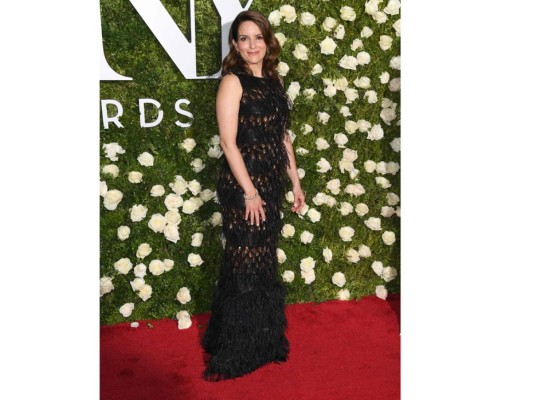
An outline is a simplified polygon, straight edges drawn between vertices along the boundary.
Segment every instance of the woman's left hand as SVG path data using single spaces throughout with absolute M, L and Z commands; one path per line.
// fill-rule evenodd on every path
M 304 207 L 305 203 L 305 194 L 300 187 L 296 188 L 293 188 L 294 200 L 293 207 L 292 205 L 291 211 L 296 212 L 298 212 Z

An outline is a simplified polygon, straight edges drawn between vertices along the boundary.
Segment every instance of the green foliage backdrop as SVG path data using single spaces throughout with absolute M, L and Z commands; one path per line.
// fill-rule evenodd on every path
M 331 282 L 334 272 L 344 273 L 351 300 L 375 294 L 376 286 L 385 285 L 390 293 L 400 291 L 400 211 L 388 217 L 381 216 L 381 207 L 387 206 L 387 193 L 400 194 L 400 173 L 365 172 L 364 162 L 368 160 L 400 163 L 400 153 L 392 148 L 391 141 L 400 136 L 400 91 L 391 91 L 388 83 L 380 83 L 381 73 L 388 72 L 391 79 L 400 77 L 399 68 L 390 68 L 391 59 L 400 55 L 399 23 L 393 26 L 401 17 L 382 12 L 388 2 L 377 3 L 382 14 L 374 17 L 365 11 L 365 1 L 291 1 L 255 0 L 250 7 L 266 16 L 288 3 L 295 8 L 298 19 L 290 23 L 283 21 L 272 29 L 286 36 L 280 59 L 290 68 L 284 79 L 286 90 L 292 82 L 300 83 L 300 94 L 295 98 L 291 129 L 294 135 L 293 149 L 304 148 L 310 152 L 304 155 L 296 154 L 297 165 L 306 172 L 301 181 L 308 205 L 321 213 L 320 221 L 314 222 L 291 212 L 289 200 L 283 203 L 284 223 L 294 225 L 296 233 L 292 238 L 280 237 L 279 246 L 288 257 L 279 267 L 280 274 L 287 269 L 295 272 L 294 281 L 285 283 L 290 291 L 286 303 L 324 301 L 336 298 L 340 288 Z M 101 144 L 118 143 L 126 152 L 112 162 L 101 149 L 101 168 L 113 163 L 120 169 L 117 178 L 101 171 L 101 181 L 105 181 L 108 190 L 115 189 L 123 193 L 123 197 L 115 210 L 107 210 L 101 197 L 100 221 L 101 265 L 100 277 L 112 277 L 113 290 L 101 296 L 101 324 L 107 324 L 153 318 L 175 317 L 177 311 L 186 310 L 191 315 L 209 310 L 212 290 L 217 274 L 222 253 L 221 226 L 210 223 L 213 213 L 220 211 L 215 199 L 205 202 L 196 213 L 182 215 L 179 231 L 180 239 L 175 243 L 149 228 L 148 222 L 153 214 L 168 212 L 163 200 L 172 190 L 169 186 L 178 174 L 188 181 L 197 180 L 203 189 L 215 191 L 218 168 L 221 160 L 207 156 L 212 138 L 218 134 L 215 112 L 216 79 L 186 80 L 128 0 L 101 0 L 102 31 L 106 58 L 111 67 L 120 74 L 133 77 L 133 81 L 101 81 L 101 99 L 116 99 L 123 105 L 124 115 L 119 119 L 125 128 L 118 128 L 113 124 L 106 130 L 101 123 Z M 196 1 L 197 67 L 199 75 L 215 74 L 221 67 L 220 19 L 212 1 Z M 173 268 L 157 277 L 148 271 L 143 280 L 153 288 L 152 296 L 144 302 L 129 284 L 135 277 L 133 269 L 126 274 L 119 273 L 113 265 L 121 258 L 128 258 L 134 266 L 142 262 L 147 266 L 154 259 L 175 261 Z M 347 102 L 342 90 L 332 97 L 325 96 L 323 79 L 328 78 L 334 81 L 344 76 L 360 97 L 347 106 L 352 115 L 345 118 L 338 110 Z M 154 128 L 140 128 L 138 101 L 141 97 L 158 100 L 164 113 L 163 121 Z M 162 0 L 163 4 L 186 37 L 190 40 L 189 1 Z M 333 140 L 335 133 L 345 133 L 349 139 L 345 146 L 358 152 L 354 164 L 359 173 L 354 179 L 337 167 L 344 153 Z M 347 133 L 345 126 L 347 120 L 366 120 L 372 125 L 381 124 L 385 135 L 379 140 L 369 140 L 366 132 Z M 371 61 L 352 70 L 337 65 L 344 55 L 356 56 L 361 50 L 371 55 Z M 189 121 L 174 110 L 174 103 L 181 98 L 187 98 L 191 103 L 185 107 L 194 117 L 191 128 L 179 128 L 175 120 Z M 314 282 L 306 284 L 300 274 L 300 260 L 310 256 L 316 261 Z M 399 276 L 387 283 L 370 267 L 375 260 L 397 269 Z M 364 203 L 370 208 L 366 215 L 360 216 L 355 212 L 343 217 L 338 209 L 340 202 Z M 333 18 L 345 28 L 345 38 L 337 39 L 321 25 L 327 16 Z M 363 244 L 371 248 L 371 255 L 354 263 L 346 259 L 346 251 Z M 396 117 L 388 126 L 380 116 L 383 98 L 394 102 Z M 141 222 L 131 222 L 129 208 L 139 203 L 148 208 L 147 216 Z M 312 198 L 319 192 L 331 195 L 338 201 L 333 207 L 313 204 Z M 320 42 L 330 36 L 337 46 L 333 55 L 321 54 Z M 356 197 L 343 191 L 347 184 L 361 183 L 366 192 Z M 344 226 L 354 227 L 355 234 L 350 242 L 341 241 L 338 230 Z M 299 42 L 309 49 L 307 61 L 298 59 L 292 53 Z M 191 300 L 184 305 L 177 301 L 176 294 L 181 287 L 189 288 Z M 357 15 L 354 21 L 342 20 L 340 9 L 344 6 L 352 7 Z M 341 192 L 335 196 L 326 188 L 327 182 L 336 178 L 341 181 Z M 153 251 L 142 260 L 135 255 L 140 243 L 148 243 Z M 136 158 L 146 151 L 155 158 L 153 166 L 142 166 Z M 316 17 L 316 22 L 309 27 L 300 23 L 300 14 L 307 11 Z M 187 261 L 189 253 L 199 253 L 205 263 L 192 268 Z M 371 230 L 363 222 L 370 217 L 381 218 L 381 230 Z M 317 172 L 316 164 L 323 156 L 333 168 L 326 173 Z M 118 309 L 126 303 L 135 303 L 134 312 L 125 319 Z M 126 240 L 118 240 L 117 228 L 128 225 L 132 232 Z M 201 248 L 191 246 L 191 237 L 196 231 L 204 234 Z M 394 232 L 397 240 L 391 245 L 385 244 L 381 237 L 384 231 Z M 166 193 L 161 197 L 152 197 L 149 192 L 154 185 L 163 185 Z M 357 88 L 352 81 L 367 76 L 371 83 L 370 88 Z M 143 173 L 142 182 L 134 184 L 127 179 L 131 170 Z M 393 37 L 392 46 L 386 50 L 380 48 L 380 35 Z M 207 166 L 197 174 L 189 164 L 197 157 Z M 179 145 L 187 138 L 194 138 L 196 145 L 190 153 Z M 315 234 L 310 244 L 300 243 L 300 234 L 306 230 Z M 320 136 L 329 142 L 330 148 L 317 150 L 315 142 Z M 386 189 L 376 183 L 376 176 L 385 176 L 392 186 Z M 366 90 L 376 91 L 378 102 L 370 103 L 364 95 Z M 326 246 L 334 252 L 331 262 L 325 262 L 322 252 Z M 326 112 L 332 116 L 326 124 L 320 123 L 317 112 Z M 363 46 L 354 51 L 350 48 L 354 39 L 362 39 Z M 374 31 L 369 38 L 360 36 L 364 26 Z M 317 93 L 309 99 L 301 93 L 310 87 Z M 155 108 L 148 109 L 147 120 L 154 120 L 157 115 Z M 320 74 L 310 73 L 317 62 L 324 68 Z M 303 124 L 309 124 L 314 130 L 304 135 Z M 386 22 L 375 21 L 385 14 Z M 182 198 L 194 197 L 188 192 Z

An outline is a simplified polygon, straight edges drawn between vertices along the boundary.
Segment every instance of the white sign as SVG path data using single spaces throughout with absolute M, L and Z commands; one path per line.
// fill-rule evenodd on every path
M 188 41 L 165 8 L 159 0 L 129 0 L 167 53 L 186 79 L 215 79 L 220 75 L 220 70 L 215 74 L 208 76 L 198 76 L 196 69 L 196 37 L 194 0 L 189 0 L 190 12 L 191 42 Z M 241 11 L 248 10 L 253 0 L 249 0 L 243 8 L 238 0 L 212 0 L 220 16 L 221 30 L 222 60 L 229 51 L 229 45 L 227 41 L 229 30 L 234 19 Z M 132 78 L 121 75 L 114 71 L 108 63 L 105 57 L 103 43 L 101 39 L 100 76 L 101 81 L 133 80 Z

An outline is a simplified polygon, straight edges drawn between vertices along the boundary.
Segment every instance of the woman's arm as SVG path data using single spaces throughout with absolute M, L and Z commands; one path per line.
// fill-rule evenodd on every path
M 240 104 L 240 99 L 242 95 L 242 88 L 238 77 L 232 74 L 228 74 L 222 78 L 217 94 L 216 101 L 216 113 L 220 136 L 220 144 L 232 173 L 247 197 L 254 195 L 256 190 L 247 170 L 241 153 L 236 143 L 238 127 L 238 116 Z M 255 199 L 245 201 L 246 206 L 245 219 L 250 215 L 250 222 L 259 224 L 259 217 L 265 220 L 265 214 L 262 206 L 263 202 L 259 195 Z
M 297 212 L 301 210 L 305 203 L 305 195 L 302 190 L 301 187 L 297 169 L 296 161 L 293 148 L 292 143 L 288 134 L 285 134 L 284 139 L 284 144 L 287 150 L 289 158 L 290 164 L 287 168 L 287 173 L 292 183 L 293 187 L 294 201 L 292 209 L 293 211 Z

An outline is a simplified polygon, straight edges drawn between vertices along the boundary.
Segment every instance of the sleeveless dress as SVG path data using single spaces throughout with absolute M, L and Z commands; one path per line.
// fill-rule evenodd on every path
M 290 346 L 285 334 L 287 323 L 285 315 L 285 303 L 286 289 L 278 274 L 277 241 L 282 225 L 280 210 L 285 191 L 285 173 L 290 162 L 283 139 L 290 122 L 289 114 L 292 104 L 280 81 L 237 72 L 243 91 L 240 103 L 236 142 L 251 180 L 264 201 L 265 221 L 260 218 L 259 227 L 244 220 L 245 207 L 244 192 L 233 175 L 225 156 L 222 160 L 217 183 L 217 195 L 223 219 L 222 232 L 225 238 L 224 248 L 217 283 L 213 291 L 210 319 L 201 343 L 204 350 L 211 355 L 202 378 L 211 381 L 239 377 L 254 370 L 267 363 L 286 361 Z

